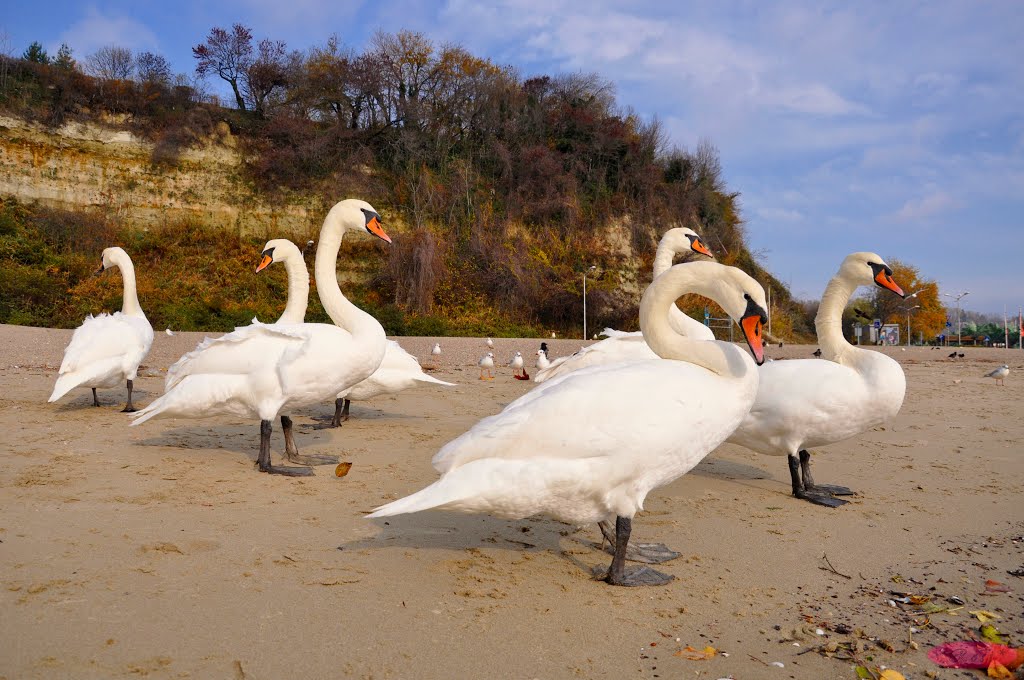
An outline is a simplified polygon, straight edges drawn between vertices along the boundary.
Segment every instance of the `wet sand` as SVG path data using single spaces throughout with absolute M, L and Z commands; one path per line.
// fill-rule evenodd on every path
M 255 472 L 258 424 L 239 419 L 159 420 L 129 429 L 122 389 L 101 391 L 102 408 L 92 408 L 89 390 L 76 390 L 56 404 L 46 404 L 70 331 L 0 326 L 0 373 L 3 385 L 0 490 L 0 678 L 628 678 L 853 678 L 853 657 L 871 668 L 893 667 L 909 678 L 960 678 L 965 671 L 939 670 L 924 655 L 931 643 L 978 635 L 978 609 L 998 615 L 992 623 L 1018 645 L 1024 644 L 1024 579 L 1007 573 L 1024 567 L 1024 353 L 965 347 L 965 359 L 949 360 L 947 350 L 887 348 L 906 370 L 909 391 L 901 413 L 892 422 L 814 454 L 816 480 L 849 485 L 860 493 L 838 510 L 813 506 L 790 497 L 787 462 L 726 445 L 672 485 L 653 491 L 634 525 L 634 539 L 663 541 L 685 555 L 659 568 L 678 577 L 664 588 L 619 589 L 589 579 L 590 569 L 611 559 L 596 548 L 599 532 L 540 518 L 516 521 L 435 511 L 371 522 L 363 514 L 437 479 L 429 460 L 440 446 L 533 387 L 503 367 L 515 349 L 524 352 L 530 372 L 539 340 L 496 339 L 497 379 L 480 382 L 475 361 L 487 350 L 482 338 L 440 339 L 443 351 L 433 375 L 459 384 L 453 389 L 428 385 L 352 406 L 352 419 L 338 430 L 313 429 L 332 414 L 328 404 L 295 414 L 298 445 L 307 453 L 337 454 L 354 465 L 344 479 L 322 466 L 311 479 L 284 478 Z M 135 391 L 138 406 L 161 394 L 164 370 L 203 334 L 158 334 Z M 399 338 L 426 365 L 436 338 Z M 813 345 L 769 349 L 776 359 L 811 356 Z M 1004 361 L 1012 368 L 1004 388 L 981 376 Z M 709 660 L 691 660 L 677 654 L 687 646 L 718 650 Z M 579 348 L 578 340 L 550 340 L 553 358 Z M 284 450 L 278 427 L 274 439 L 275 459 Z M 898 601 L 910 594 L 928 599 L 918 605 Z

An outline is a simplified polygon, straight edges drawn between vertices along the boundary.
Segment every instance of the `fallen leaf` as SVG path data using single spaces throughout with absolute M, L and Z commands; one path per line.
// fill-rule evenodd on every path
M 1001 618 L 1000 616 L 991 612 L 984 610 L 974 610 L 967 613 L 976 616 L 980 623 L 987 623 L 992 620 L 996 620 Z
M 879 680 L 906 680 L 905 676 L 897 671 L 890 669 L 886 669 L 881 671 L 879 678 Z
M 1004 666 L 998 662 L 994 662 L 987 668 L 987 673 L 988 677 L 997 679 L 998 680 L 1014 680 L 1014 674 Z
M 335 472 L 336 477 L 341 478 L 348 474 L 353 464 L 350 462 L 342 462 L 337 465 Z
M 930 597 L 923 595 L 913 595 L 908 598 L 911 604 L 919 605 L 924 604 L 930 601 Z
M 996 627 L 990 624 L 985 624 L 980 627 L 981 637 L 987 641 L 999 644 L 1006 644 Z
M 1005 593 L 1010 591 L 1008 586 L 1000 582 L 990 579 L 985 581 L 985 593 Z
M 677 651 L 674 655 L 690 660 L 695 660 L 695 661 L 712 659 L 717 654 L 717 650 L 713 647 L 707 646 L 702 650 L 695 649 L 688 645 L 688 646 L 681 650 Z
M 875 675 L 867 668 L 862 666 L 858 666 L 854 668 L 858 678 L 864 680 L 876 680 Z

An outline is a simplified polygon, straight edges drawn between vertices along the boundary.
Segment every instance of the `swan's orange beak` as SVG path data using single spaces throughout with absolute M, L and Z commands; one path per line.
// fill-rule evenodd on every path
M 893 292 L 900 296 L 901 298 L 905 298 L 905 293 L 892 277 L 891 272 L 888 268 L 881 268 L 876 274 L 874 278 L 876 284 Z
M 714 257 L 713 254 L 707 246 L 703 242 L 699 237 L 693 236 L 691 239 L 691 246 L 694 251 L 709 257 Z
M 763 320 L 760 310 L 746 315 L 740 320 L 740 326 L 757 365 L 762 365 L 765 359 L 764 354 L 763 337 L 761 332 Z
M 384 231 L 380 221 L 376 215 L 373 215 L 366 223 L 366 227 L 368 231 L 390 244 L 392 240 Z
M 263 253 L 262 258 L 260 262 L 255 271 L 257 273 L 258 273 L 270 265 L 273 261 L 272 256 L 267 253 Z

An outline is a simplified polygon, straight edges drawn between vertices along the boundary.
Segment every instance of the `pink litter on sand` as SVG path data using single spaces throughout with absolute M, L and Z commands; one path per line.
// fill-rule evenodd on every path
M 957 641 L 942 644 L 931 649 L 927 654 L 929 659 L 943 667 L 979 669 L 986 669 L 994 663 L 998 663 L 1012 670 L 1024 664 L 1024 648 L 1014 648 L 1004 645 L 979 641 Z

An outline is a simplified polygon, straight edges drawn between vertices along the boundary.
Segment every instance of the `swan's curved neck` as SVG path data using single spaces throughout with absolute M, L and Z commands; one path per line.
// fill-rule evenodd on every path
M 659 243 L 656 252 L 653 265 L 653 275 L 656 278 L 673 266 L 674 258 L 678 254 L 676 249 L 663 241 Z
M 114 257 L 114 262 L 121 272 L 123 283 L 123 299 L 121 313 L 127 315 L 145 317 L 140 305 L 137 293 L 137 288 L 135 271 L 133 263 L 129 257 L 119 254 Z
M 383 328 L 377 320 L 354 305 L 342 294 L 337 280 L 336 263 L 344 231 L 336 221 L 336 215 L 329 213 L 321 232 L 315 260 L 314 272 L 318 295 L 327 313 L 335 324 L 349 331 L 354 336 L 374 336 L 385 337 Z
M 837 274 L 829 282 L 822 297 L 815 319 L 815 329 L 822 352 L 823 358 L 834 361 L 843 355 L 856 349 L 844 337 L 842 331 L 842 315 L 846 305 L 856 289 L 856 285 L 846 280 L 841 274 Z
M 288 286 L 287 303 L 285 309 L 277 323 L 303 323 L 308 304 L 309 284 L 308 271 L 300 255 L 287 258 L 284 262 L 288 279 Z
M 655 279 L 673 266 L 674 258 L 682 252 L 663 240 L 657 247 L 653 267 L 653 275 Z M 704 325 L 679 309 L 674 301 L 667 313 L 678 331 L 685 334 L 694 332 Z
M 674 330 L 669 320 L 670 309 L 674 306 L 677 298 L 687 293 L 697 293 L 718 302 L 720 298 L 720 287 L 713 282 L 722 272 L 722 265 L 709 262 L 695 262 L 671 268 L 654 281 L 644 294 L 640 308 L 640 323 L 644 338 L 652 350 L 662 358 L 680 360 L 696 364 L 725 377 L 745 377 L 756 368 L 753 361 L 741 350 L 730 343 L 710 340 L 694 340 Z

